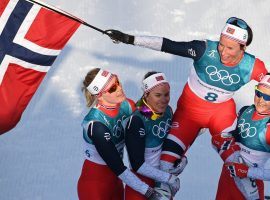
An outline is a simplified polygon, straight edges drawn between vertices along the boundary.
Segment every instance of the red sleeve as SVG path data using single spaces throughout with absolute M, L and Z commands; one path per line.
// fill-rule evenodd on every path
M 264 62 L 257 58 L 256 57 L 253 69 L 251 76 L 251 80 L 255 80 L 259 82 L 263 77 L 268 72 L 265 66 Z
M 265 140 L 266 138 L 266 142 L 269 146 L 270 144 L 270 124 L 267 124 L 267 129 L 265 137 L 266 137 Z
M 127 99 L 127 100 L 129 103 L 133 112 L 134 111 L 136 110 L 136 106 L 134 101 L 128 98 Z

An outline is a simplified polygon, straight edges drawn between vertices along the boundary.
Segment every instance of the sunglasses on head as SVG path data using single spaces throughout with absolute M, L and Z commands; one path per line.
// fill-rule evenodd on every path
M 111 94 L 112 93 L 116 92 L 117 89 L 120 85 L 119 79 L 116 77 L 116 79 L 115 83 L 111 85 L 111 87 L 104 91 L 106 93 L 107 92 Z
M 258 89 L 258 86 L 255 86 L 255 95 L 259 98 L 263 97 L 264 101 L 270 101 L 270 95 L 268 95 L 264 93 Z
M 151 108 L 145 101 L 146 100 L 142 99 L 137 102 L 138 109 L 141 113 L 143 115 L 148 118 L 153 119 L 151 120 L 156 120 L 161 117 L 161 114 L 155 113 Z
M 244 20 L 234 17 L 232 17 L 228 19 L 226 23 L 234 25 L 238 25 L 239 27 L 243 29 L 247 29 L 248 25 L 247 24 Z

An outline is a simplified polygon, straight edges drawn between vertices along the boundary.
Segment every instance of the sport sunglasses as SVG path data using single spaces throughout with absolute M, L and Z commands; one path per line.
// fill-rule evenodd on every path
M 234 17 L 232 17 L 228 19 L 226 23 L 232 24 L 236 23 L 240 28 L 247 29 L 248 26 L 246 22 L 241 19 Z
M 258 89 L 258 86 L 255 86 L 255 95 L 259 98 L 264 97 L 262 98 L 266 101 L 270 101 L 270 95 L 268 95 L 264 93 Z
M 118 77 L 116 77 L 116 80 L 114 84 L 112 85 L 110 85 L 112 86 L 103 92 L 105 93 L 107 92 L 111 94 L 112 93 L 116 92 L 117 88 L 121 85 L 120 84 Z

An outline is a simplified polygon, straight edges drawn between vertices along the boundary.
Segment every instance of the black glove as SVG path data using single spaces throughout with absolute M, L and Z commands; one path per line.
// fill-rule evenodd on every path
M 134 42 L 134 37 L 133 35 L 129 35 L 124 33 L 117 30 L 109 29 L 110 30 L 105 30 L 105 33 L 112 39 L 114 43 L 118 43 L 120 42 L 128 44 L 132 44 L 133 46 Z

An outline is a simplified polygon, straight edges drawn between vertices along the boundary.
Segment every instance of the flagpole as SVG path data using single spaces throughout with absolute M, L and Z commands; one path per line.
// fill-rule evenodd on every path
M 102 33 L 103 34 L 104 34 L 108 35 L 105 31 L 94 26 L 89 24 L 89 23 L 86 22 L 77 17 L 72 15 L 73 14 L 67 13 L 68 12 L 62 10 L 58 8 L 56 8 L 52 6 L 39 1 L 31 0 L 25 0 L 35 4 L 37 4 L 48 9 L 53 11 L 57 13 L 65 16 L 86 26 L 91 28 Z

